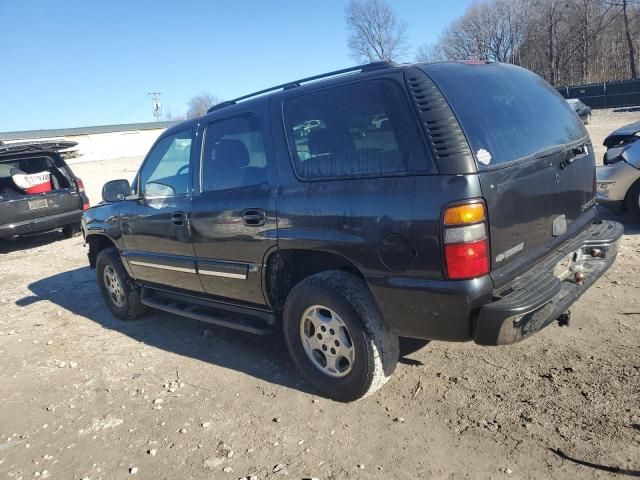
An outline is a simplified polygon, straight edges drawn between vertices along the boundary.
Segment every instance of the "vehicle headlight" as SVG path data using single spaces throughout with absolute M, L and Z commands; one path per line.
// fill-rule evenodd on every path
M 600 195 L 605 197 L 609 197 L 610 193 L 616 182 L 609 181 L 607 182 L 598 182 L 597 185 L 597 193 Z

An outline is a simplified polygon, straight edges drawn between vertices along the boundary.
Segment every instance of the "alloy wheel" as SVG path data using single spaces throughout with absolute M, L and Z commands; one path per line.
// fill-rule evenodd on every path
M 103 277 L 104 283 L 109 297 L 114 304 L 118 307 L 123 307 L 125 303 L 125 295 L 118 275 L 111 265 L 107 265 L 104 270 Z
M 353 368 L 355 357 L 355 350 L 351 336 L 345 323 L 336 312 L 326 306 L 314 305 L 305 310 L 301 317 L 300 324 L 300 336 L 305 352 L 315 367 L 323 373 L 331 377 L 338 378 L 348 375 Z

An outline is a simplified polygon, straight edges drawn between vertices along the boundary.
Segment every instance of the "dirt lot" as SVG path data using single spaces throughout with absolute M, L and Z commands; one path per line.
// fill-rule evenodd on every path
M 627 232 L 617 263 L 574 307 L 570 328 L 553 325 L 526 342 L 503 348 L 483 348 L 470 344 L 433 343 L 402 360 L 394 378 L 380 393 L 354 404 L 338 404 L 316 396 L 296 372 L 280 339 L 250 336 L 159 313 L 128 323 L 115 320 L 103 305 L 80 238 L 65 240 L 57 233 L 0 243 L 0 441 L 0 478 L 16 480 L 38 478 L 65 479 L 179 478 L 184 479 L 290 478 L 349 479 L 363 478 L 488 479 L 583 479 L 640 476 L 640 259 L 640 228 L 625 217 Z M 77 165 L 74 169 L 84 179 L 94 204 L 104 180 L 132 177 L 139 159 Z M 640 114 L 608 112 L 595 112 L 590 130 L 594 143 L 600 145 L 606 132 L 640 118 Z

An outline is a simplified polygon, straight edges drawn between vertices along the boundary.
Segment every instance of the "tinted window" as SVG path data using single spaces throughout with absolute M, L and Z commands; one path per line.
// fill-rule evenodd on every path
M 527 70 L 518 67 L 495 64 L 491 65 L 449 64 L 430 64 L 424 68 L 444 93 L 460 121 L 481 168 L 516 160 L 581 139 L 586 135 L 583 125 L 564 98 L 538 76 Z
M 292 98 L 285 103 L 285 124 L 292 156 L 297 173 L 304 178 L 357 176 L 430 171 L 433 166 L 427 154 L 421 133 L 400 87 L 391 81 L 370 81 L 338 87 Z
M 215 122 L 208 126 L 205 138 L 205 149 L 203 165 L 203 191 L 210 191 L 225 190 L 240 187 L 268 183 L 267 168 L 267 162 L 262 130 L 257 118 L 252 116 L 234 118 Z
M 150 152 L 140 173 L 141 185 L 143 194 L 148 197 L 169 196 L 187 193 L 190 181 L 189 168 L 192 140 L 192 130 L 186 130 L 166 137 L 159 141 Z

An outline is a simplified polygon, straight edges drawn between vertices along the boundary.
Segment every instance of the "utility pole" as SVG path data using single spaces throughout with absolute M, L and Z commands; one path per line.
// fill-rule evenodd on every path
M 149 92 L 148 94 L 151 98 L 152 103 L 153 115 L 156 121 L 160 121 L 162 114 L 162 104 L 160 99 L 162 92 Z

